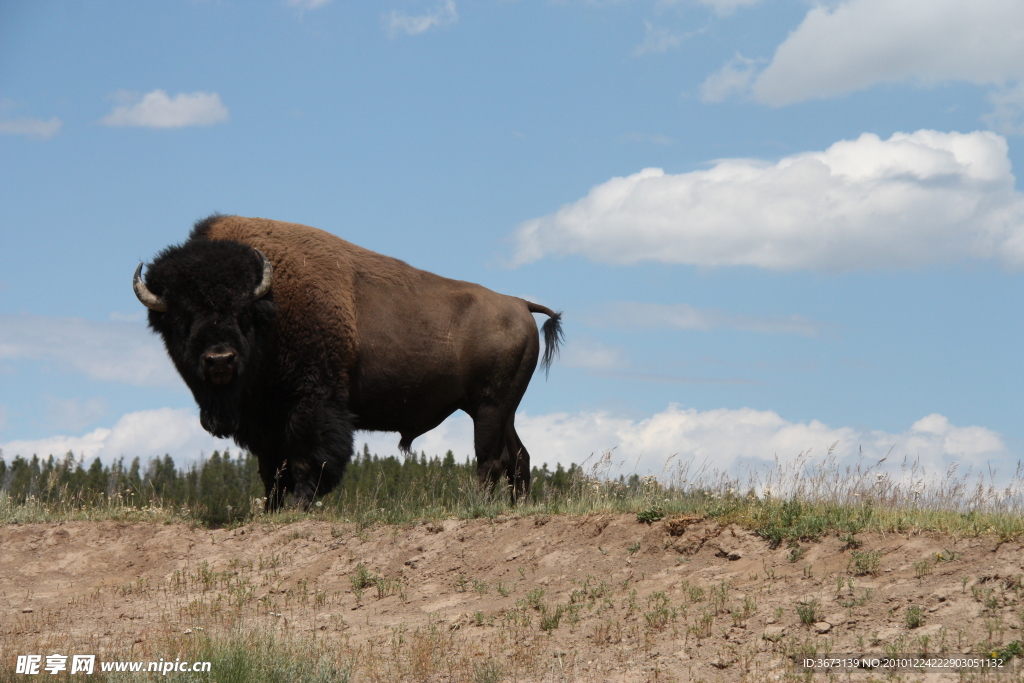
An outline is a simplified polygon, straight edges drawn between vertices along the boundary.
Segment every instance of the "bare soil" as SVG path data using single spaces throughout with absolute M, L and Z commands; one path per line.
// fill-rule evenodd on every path
M 1020 639 L 1024 548 L 1019 542 L 1000 543 L 993 537 L 956 538 L 930 533 L 857 536 L 858 549 L 834 536 L 794 548 L 776 547 L 742 528 L 693 519 L 638 523 L 635 515 L 593 515 L 434 522 L 402 527 L 370 527 L 310 520 L 287 524 L 256 522 L 240 528 L 214 530 L 177 525 L 107 522 L 0 525 L 0 665 L 13 672 L 15 654 L 62 647 L 69 651 L 161 656 L 167 643 L 222 629 L 277 629 L 322 641 L 350 656 L 356 680 L 605 681 L 786 680 L 795 670 L 788 656 L 795 653 L 927 652 L 963 655 L 990 651 Z M 816 604 L 814 619 L 803 624 L 797 607 Z M 932 675 L 925 680 L 962 680 L 958 674 Z

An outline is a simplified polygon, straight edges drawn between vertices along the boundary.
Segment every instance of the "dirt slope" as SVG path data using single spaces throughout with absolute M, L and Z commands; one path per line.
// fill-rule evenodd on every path
M 56 649 L 161 656 L 169 641 L 229 628 L 281 629 L 331 641 L 351 656 L 358 680 L 556 680 L 605 681 L 777 680 L 791 670 L 790 653 L 918 652 L 975 653 L 1001 648 L 1020 638 L 1024 550 L 1019 543 L 998 544 L 993 538 L 956 539 L 937 535 L 859 535 L 856 550 L 833 536 L 795 549 L 775 548 L 745 530 L 705 520 L 643 524 L 631 515 L 457 521 L 366 529 L 312 520 L 284 525 L 257 523 L 228 531 L 114 522 L 9 525 L 0 527 L 0 665 L 13 672 L 15 653 Z M 798 606 L 816 602 L 812 624 L 802 624 Z M 951 673 L 926 680 L 961 680 Z

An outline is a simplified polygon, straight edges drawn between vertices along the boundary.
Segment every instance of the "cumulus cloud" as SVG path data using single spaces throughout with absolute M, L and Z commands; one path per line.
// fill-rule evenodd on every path
M 751 85 L 751 95 L 755 101 L 777 106 L 818 98 L 833 97 L 881 83 L 912 82 L 926 84 L 950 81 L 1000 85 L 1024 78 L 1024 4 L 1005 0 L 849 0 L 835 4 L 815 4 L 800 24 L 776 50 L 771 62 Z
M 691 461 L 695 468 L 705 465 L 723 471 L 738 464 L 772 463 L 777 456 L 782 464 L 790 463 L 807 450 L 824 456 L 835 443 L 833 454 L 840 462 L 856 460 L 860 455 L 880 459 L 888 455 L 890 463 L 899 464 L 905 458 L 918 461 L 929 472 L 942 473 L 952 464 L 983 469 L 987 463 L 1008 463 L 1016 460 L 999 434 L 980 426 L 961 427 L 950 424 L 945 416 L 934 414 L 924 417 L 900 433 L 842 427 L 831 427 L 816 420 L 801 423 L 788 421 L 773 411 L 719 409 L 700 411 L 671 404 L 663 411 L 640 419 L 603 411 L 560 412 L 543 415 L 517 414 L 516 428 L 535 465 L 582 463 L 611 449 L 619 467 L 613 474 L 635 471 L 640 474 L 658 474 L 672 455 L 675 462 Z M 472 420 L 460 413 L 414 442 L 413 449 L 435 455 L 451 449 L 460 459 L 472 454 Z M 383 455 L 397 452 L 397 435 L 361 432 L 357 437 L 358 448 L 366 441 L 371 451 Z
M 0 134 L 22 135 L 41 140 L 46 140 L 55 136 L 62 127 L 62 121 L 55 116 L 46 121 L 29 118 L 23 118 L 4 120 L 0 120 Z
M 162 408 L 130 413 L 123 416 L 110 428 L 99 428 L 80 436 L 56 436 L 34 440 L 19 440 L 0 444 L 5 457 L 38 455 L 43 458 L 53 455 L 59 457 L 70 451 L 77 456 L 91 459 L 98 457 L 107 464 L 121 457 L 128 459 L 138 456 L 142 461 L 169 454 L 181 463 L 197 460 L 202 453 L 208 455 L 214 450 L 234 448 L 233 442 L 212 437 L 201 429 L 198 417 L 189 409 Z
M 166 386 L 181 387 L 182 383 L 158 339 L 141 324 L 115 321 L 99 322 L 75 318 L 55 318 L 31 315 L 0 315 L 0 360 L 29 360 L 51 362 L 98 380 L 125 383 L 138 386 Z
M 790 422 L 773 411 L 719 409 L 700 411 L 670 404 L 664 411 L 638 418 L 601 411 L 559 412 L 541 415 L 517 414 L 516 427 L 535 464 L 580 464 L 612 448 L 621 471 L 657 475 L 670 458 L 725 471 L 739 463 L 789 463 L 808 450 L 824 455 L 836 443 L 834 454 L 841 462 L 863 455 L 898 463 L 905 458 L 919 461 L 928 471 L 941 472 L 954 463 L 979 469 L 990 463 L 1007 463 L 1015 459 L 999 434 L 980 426 L 957 427 L 941 414 L 926 415 L 901 433 L 828 426 L 818 421 Z M 122 457 L 148 459 L 169 454 L 183 464 L 215 450 L 236 449 L 232 442 L 207 435 L 193 410 L 163 408 L 125 414 L 111 428 L 99 428 L 80 436 L 60 436 L 0 443 L 4 457 L 61 456 L 70 451 L 89 460 L 98 456 L 105 464 Z M 461 412 L 414 442 L 413 448 L 433 456 L 452 450 L 460 460 L 473 456 L 473 422 Z M 356 449 L 366 443 L 372 452 L 382 455 L 397 454 L 398 434 L 359 431 L 355 436 Z
M 968 260 L 995 260 L 1011 268 L 1024 267 L 1024 196 L 1016 190 L 1005 138 L 991 132 L 951 133 L 923 130 L 911 134 L 897 133 L 884 141 L 872 133 L 835 143 L 825 151 L 796 154 L 773 163 L 744 159 L 722 159 L 707 170 L 672 175 L 654 167 L 597 185 L 586 196 L 552 214 L 522 223 L 515 232 L 516 251 L 512 265 L 525 264 L 546 256 L 575 254 L 606 263 L 631 264 L 643 261 L 710 266 L 747 265 L 776 270 L 848 271 L 855 269 L 916 267 Z
M 774 334 L 795 334 L 805 336 L 819 336 L 828 326 L 795 315 L 786 317 L 755 316 L 739 315 L 713 309 L 704 309 L 685 304 L 665 304 L 630 302 L 614 302 L 603 307 L 601 311 L 588 317 L 588 323 L 600 327 L 614 327 L 628 329 L 653 329 L 662 328 L 707 331 L 721 329 Z
M 127 103 L 118 105 L 106 116 L 101 119 L 100 123 L 110 126 L 124 126 L 158 128 L 176 128 L 190 126 L 206 126 L 228 121 L 229 112 L 217 93 L 196 92 L 192 93 L 180 93 L 171 98 L 165 91 L 157 89 Z
M 397 10 L 393 10 L 381 17 L 386 31 L 389 37 L 393 38 L 400 34 L 417 35 L 432 29 L 454 25 L 458 20 L 455 0 L 442 0 L 439 4 L 423 14 L 413 15 Z

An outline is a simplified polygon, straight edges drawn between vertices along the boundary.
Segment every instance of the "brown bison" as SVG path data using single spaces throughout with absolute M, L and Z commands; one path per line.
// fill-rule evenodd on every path
M 149 326 L 161 335 L 169 355 L 199 404 L 201 425 L 215 436 L 230 437 L 257 456 L 270 510 L 279 507 L 288 491 L 303 508 L 338 484 L 353 451 L 353 430 L 399 431 L 401 449 L 409 451 L 412 441 L 461 408 L 473 419 L 479 483 L 491 488 L 505 475 L 514 497 L 529 491 L 530 458 L 516 432 L 513 417 L 539 360 L 539 335 L 532 313 L 545 313 L 543 366 L 548 369 L 561 340 L 560 314 L 536 304 L 494 292 L 472 283 L 447 279 L 359 247 L 326 232 L 307 226 L 256 218 L 215 215 L 197 222 L 186 243 L 160 251 L 142 280 L 140 263 L 132 282 L 137 296 L 149 309 Z

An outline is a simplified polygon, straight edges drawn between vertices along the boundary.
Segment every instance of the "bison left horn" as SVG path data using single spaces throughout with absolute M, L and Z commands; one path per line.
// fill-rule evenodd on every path
M 147 288 L 142 279 L 141 275 L 144 264 L 140 262 L 135 272 L 133 279 L 133 288 L 139 301 L 152 310 L 159 312 L 166 312 L 168 309 L 166 302 L 160 297 L 154 294 Z
M 253 292 L 253 300 L 258 300 L 265 296 L 271 288 L 273 283 L 273 269 L 272 265 L 265 255 L 260 250 L 256 249 L 255 252 L 261 258 L 263 266 L 262 279 L 260 283 Z

